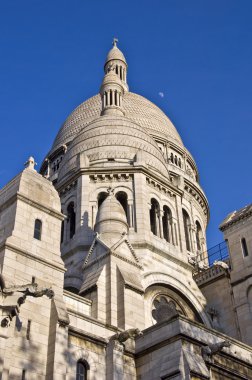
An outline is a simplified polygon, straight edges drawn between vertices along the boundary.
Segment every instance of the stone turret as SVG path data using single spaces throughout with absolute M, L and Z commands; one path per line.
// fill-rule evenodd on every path
M 123 109 L 123 97 L 125 92 L 129 90 L 126 82 L 126 78 L 127 64 L 123 54 L 117 47 L 116 44 L 117 40 L 114 38 L 113 47 L 108 54 L 104 68 L 105 74 L 100 90 L 100 94 L 102 99 L 102 110 L 101 114 L 104 115 L 110 114 L 117 115 L 124 115 L 125 113 Z
M 94 228 L 96 232 L 103 236 L 107 240 L 112 240 L 120 238 L 122 234 L 128 233 L 128 226 L 124 209 L 120 203 L 116 198 L 111 190 L 109 194 L 100 207 L 97 215 L 95 227 Z
M 127 78 L 127 63 L 123 53 L 117 48 L 118 39 L 114 38 L 113 41 L 113 47 L 109 52 L 106 58 L 104 69 L 105 74 L 107 74 L 110 70 L 112 65 L 115 69 L 115 73 L 122 82 L 125 91 L 128 91 Z

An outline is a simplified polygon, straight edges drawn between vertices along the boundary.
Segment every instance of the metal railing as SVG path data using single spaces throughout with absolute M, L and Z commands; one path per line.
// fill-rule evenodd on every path
M 227 245 L 226 241 L 224 241 L 207 250 L 207 254 L 208 258 L 209 266 L 212 266 L 215 260 L 216 261 L 222 261 L 228 258 L 229 258 L 228 246 Z

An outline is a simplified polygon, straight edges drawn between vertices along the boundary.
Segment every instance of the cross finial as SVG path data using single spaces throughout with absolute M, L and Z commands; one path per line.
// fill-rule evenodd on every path
M 110 185 L 107 190 L 108 194 L 110 195 L 114 195 L 114 190 Z
M 117 47 L 118 39 L 114 37 L 113 40 L 113 46 L 116 47 Z

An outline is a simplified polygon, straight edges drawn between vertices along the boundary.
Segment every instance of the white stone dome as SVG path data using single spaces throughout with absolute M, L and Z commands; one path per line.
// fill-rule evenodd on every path
M 62 181 L 74 173 L 77 168 L 77 158 L 79 154 L 83 153 L 87 156 L 90 166 L 94 168 L 106 166 L 107 162 L 112 168 L 114 160 L 116 165 L 127 167 L 132 167 L 141 161 L 141 165 L 145 165 L 147 169 L 165 177 L 169 178 L 168 170 L 163 156 L 153 138 L 146 132 L 142 126 L 131 120 L 123 116 L 115 115 L 104 115 L 89 123 L 75 138 L 66 153 L 59 169 L 58 182 Z
M 180 136 L 173 124 L 160 108 L 145 98 L 137 94 L 129 92 L 125 92 L 123 99 L 123 109 L 127 118 L 141 126 L 146 131 L 153 136 L 165 139 L 168 142 L 172 142 L 180 147 L 184 149 L 184 146 Z M 51 154 L 63 145 L 70 143 L 88 124 L 100 116 L 102 107 L 101 97 L 99 94 L 90 98 L 75 109 L 66 120 L 57 135 L 54 142 L 49 155 Z
M 107 55 L 105 63 L 105 66 L 109 61 L 114 60 L 120 60 L 124 62 L 126 65 L 126 60 L 124 55 L 121 51 L 117 46 L 113 46 L 113 47 L 109 52 Z

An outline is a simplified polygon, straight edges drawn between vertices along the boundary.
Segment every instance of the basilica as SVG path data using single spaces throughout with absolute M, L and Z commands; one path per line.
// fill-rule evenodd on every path
M 104 76 L 98 94 L 80 104 L 69 116 L 60 129 L 38 172 L 33 157 L 28 158 L 25 169 L 4 186 L 0 193 L 0 380 L 107 380 L 252 379 L 252 272 L 251 207 L 229 215 L 220 226 L 229 247 L 229 257 L 209 265 L 205 233 L 209 218 L 209 204 L 200 183 L 197 165 L 170 119 L 154 104 L 140 95 L 130 92 L 127 82 L 128 68 L 127 62 L 114 39 L 112 48 L 108 53 L 104 66 Z

